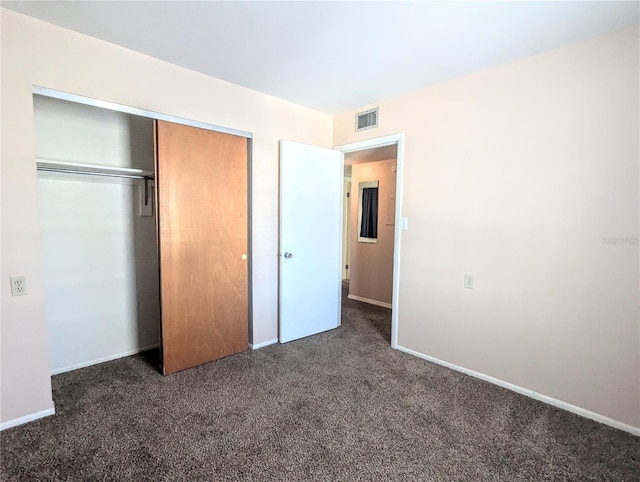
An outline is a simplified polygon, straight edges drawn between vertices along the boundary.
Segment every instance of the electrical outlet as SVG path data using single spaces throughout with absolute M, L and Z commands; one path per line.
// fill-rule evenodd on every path
M 473 289 L 473 275 L 465 274 L 464 285 L 465 288 L 469 289 Z
M 10 279 L 12 296 L 19 296 L 26 295 L 27 293 L 26 277 L 22 276 L 17 277 L 11 277 Z

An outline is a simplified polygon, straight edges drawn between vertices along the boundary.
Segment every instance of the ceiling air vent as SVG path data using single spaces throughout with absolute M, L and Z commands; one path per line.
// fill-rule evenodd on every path
M 364 130 L 378 127 L 378 107 L 362 112 L 356 114 L 356 132 Z

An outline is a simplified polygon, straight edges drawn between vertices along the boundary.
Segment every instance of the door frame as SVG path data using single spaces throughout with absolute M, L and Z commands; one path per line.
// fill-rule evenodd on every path
M 394 236 L 393 273 L 392 290 L 391 348 L 397 349 L 398 329 L 398 314 L 400 262 L 401 250 L 400 252 L 402 202 L 403 192 L 402 188 L 403 184 L 404 150 L 404 133 L 399 133 L 336 146 L 333 149 L 346 153 L 397 144 L 397 152 L 396 161 L 397 165 L 396 178 L 396 192 L 395 213 Z
M 350 203 L 347 201 L 345 193 L 348 193 L 350 198 L 352 189 L 351 185 L 352 179 L 351 177 L 343 176 L 343 190 L 344 188 L 343 197 L 343 261 L 342 272 L 347 276 L 342 279 L 350 279 L 350 273 L 349 268 L 345 268 L 350 264 L 350 227 L 351 219 L 350 210 Z M 349 186 L 349 190 L 347 192 L 347 185 Z M 343 164 L 343 171 L 344 169 L 344 162 Z

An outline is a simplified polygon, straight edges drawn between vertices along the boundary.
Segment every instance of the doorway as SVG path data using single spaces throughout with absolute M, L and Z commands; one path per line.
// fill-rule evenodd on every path
M 343 228 L 343 239 L 347 244 L 343 253 L 343 283 L 349 283 L 349 288 L 345 291 L 347 298 L 391 309 L 391 347 L 396 349 L 398 324 L 397 304 L 399 293 L 399 270 L 402 187 L 403 148 L 404 134 L 397 134 L 334 147 L 345 155 L 345 189 L 350 180 L 350 195 L 343 198 L 343 202 L 350 207 L 344 209 L 346 219 Z M 363 225 L 363 217 L 371 214 L 371 203 L 366 200 L 373 195 L 374 199 L 376 225 L 372 227 Z

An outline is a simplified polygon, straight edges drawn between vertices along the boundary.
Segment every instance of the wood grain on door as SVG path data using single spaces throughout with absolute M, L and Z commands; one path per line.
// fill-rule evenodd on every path
M 164 374 L 168 374 L 246 350 L 248 346 L 248 290 L 247 255 L 248 243 L 247 153 L 247 138 L 163 121 L 156 121 L 156 173 L 160 269 L 162 360 Z

